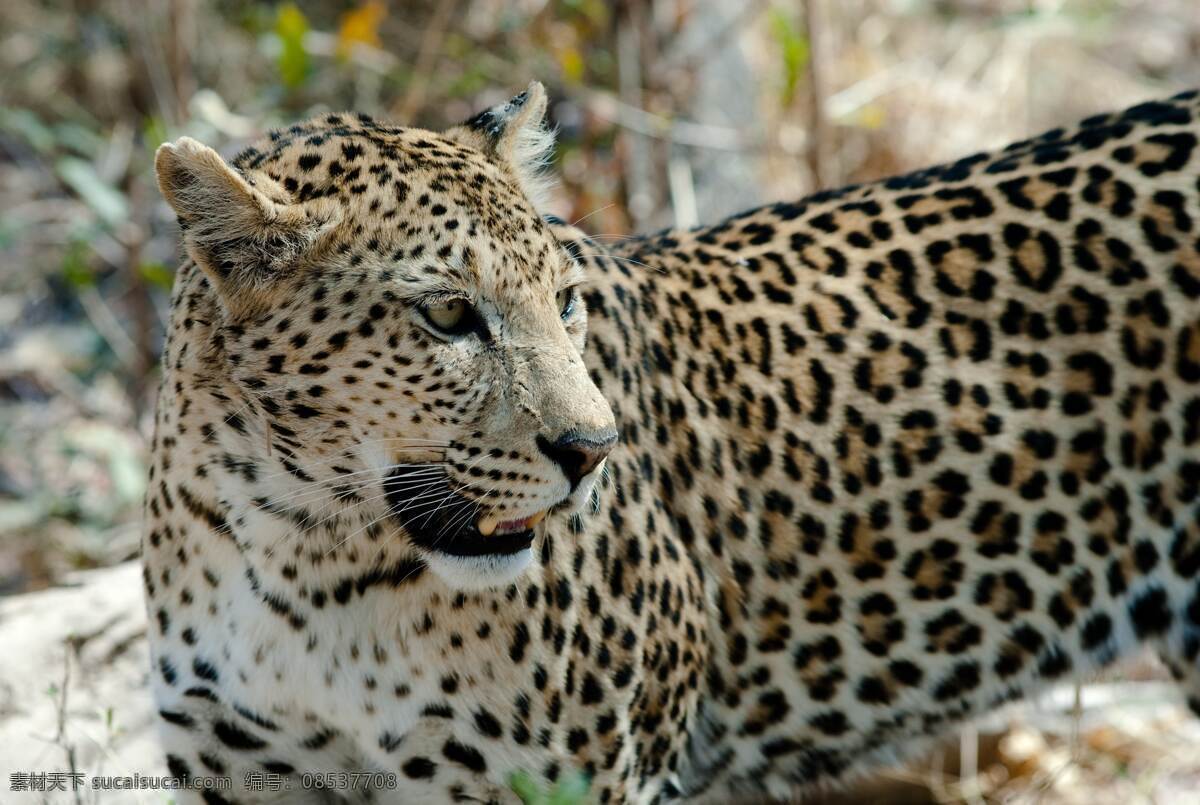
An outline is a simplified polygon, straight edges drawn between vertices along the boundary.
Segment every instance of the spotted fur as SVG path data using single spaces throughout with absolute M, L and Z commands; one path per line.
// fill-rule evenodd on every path
M 179 272 L 159 406 L 144 546 L 156 694 L 170 767 L 176 774 L 273 772 L 289 776 L 297 801 L 300 771 L 394 771 L 403 791 L 341 792 L 342 800 L 515 802 L 507 777 L 518 768 L 551 781 L 573 768 L 587 773 L 597 802 L 727 801 L 731 797 L 785 797 L 920 750 L 967 718 L 1150 645 L 1161 652 L 1200 711 L 1200 102 L 1191 92 L 917 173 L 757 209 L 702 229 L 665 232 L 606 250 L 569 225 L 541 218 L 528 200 L 542 148 L 544 93 L 538 87 L 442 135 L 346 115 L 325 116 L 276 133 L 228 165 L 192 141 L 164 147 L 158 166 L 164 192 L 179 214 L 191 260 Z M 478 317 L 453 339 L 430 329 L 420 306 L 448 294 L 469 300 Z M 494 512 L 515 519 L 551 510 L 531 534 L 484 537 L 474 520 Z M 204 792 L 205 802 L 260 802 L 270 793 Z M 430 527 L 405 507 L 433 503 Z M 604 462 L 614 421 L 621 440 Z

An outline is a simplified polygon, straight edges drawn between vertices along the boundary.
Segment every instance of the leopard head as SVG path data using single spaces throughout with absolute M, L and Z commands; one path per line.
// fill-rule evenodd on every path
M 613 414 L 581 361 L 588 316 L 578 288 L 586 279 L 579 264 L 535 207 L 552 138 L 544 122 L 547 96 L 535 82 L 525 92 L 443 133 L 384 125 L 364 115 L 330 114 L 277 132 L 227 163 L 215 151 L 187 138 L 161 146 L 155 162 L 161 190 L 179 218 L 186 248 L 219 302 L 218 344 L 228 379 L 261 421 L 270 461 L 284 464 L 288 484 L 326 483 L 349 491 L 333 504 L 345 508 L 343 523 L 385 517 L 440 576 L 455 587 L 472 588 L 508 583 L 529 564 L 537 526 L 544 516 L 576 511 L 587 502 L 617 437 Z M 281 500 L 287 489 L 269 491 Z

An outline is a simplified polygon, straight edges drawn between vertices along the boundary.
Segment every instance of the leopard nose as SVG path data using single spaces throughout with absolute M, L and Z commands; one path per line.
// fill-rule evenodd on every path
M 617 433 L 614 427 L 587 433 L 572 430 L 552 441 L 543 436 L 538 435 L 537 442 L 542 452 L 560 467 L 574 489 L 583 477 L 591 473 L 611 451 L 617 441 Z

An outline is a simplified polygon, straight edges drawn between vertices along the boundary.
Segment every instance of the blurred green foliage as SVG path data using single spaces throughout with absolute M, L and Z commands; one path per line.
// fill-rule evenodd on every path
M 770 11 L 770 30 L 772 36 L 778 44 L 782 62 L 783 82 L 781 101 L 784 106 L 789 105 L 794 99 L 810 55 L 810 46 L 808 37 L 793 19 L 790 13 L 779 7 L 772 7 Z
M 586 776 L 578 772 L 565 772 L 553 787 L 544 786 L 537 778 L 526 772 L 517 772 L 510 777 L 510 787 L 521 799 L 524 805 L 581 805 L 587 801 L 590 782 Z
M 93 210 L 104 225 L 114 227 L 127 219 L 129 211 L 125 196 L 101 178 L 92 163 L 81 158 L 72 156 L 64 156 L 56 161 L 55 169 L 62 181 L 72 190 Z
M 277 61 L 280 77 L 284 85 L 289 88 L 297 88 L 304 84 L 310 72 L 309 58 L 304 46 L 304 36 L 309 30 L 308 20 L 297 6 L 291 3 L 286 3 L 279 7 L 274 29 L 280 43 L 280 49 Z

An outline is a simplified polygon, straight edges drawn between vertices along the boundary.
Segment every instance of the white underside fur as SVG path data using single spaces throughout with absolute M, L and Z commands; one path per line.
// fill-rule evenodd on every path
M 533 562 L 532 549 L 525 549 L 511 554 L 472 556 L 456 556 L 434 552 L 426 553 L 425 558 L 431 570 L 445 583 L 452 588 L 467 591 L 504 587 L 514 582 L 529 569 Z

